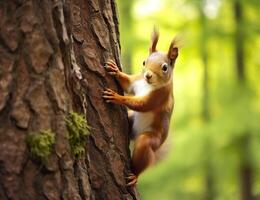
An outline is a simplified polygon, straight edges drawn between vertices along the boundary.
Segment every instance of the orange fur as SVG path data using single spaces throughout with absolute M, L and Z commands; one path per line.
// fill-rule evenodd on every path
M 128 181 L 128 186 L 132 186 L 136 184 L 138 176 L 149 166 L 155 162 L 155 153 L 163 143 L 167 137 L 171 115 L 173 108 L 174 101 L 173 96 L 173 77 L 172 73 L 175 61 L 178 55 L 178 49 L 175 45 L 174 40 L 170 45 L 170 47 L 167 53 L 156 52 L 156 45 L 160 34 L 155 30 L 152 39 L 149 57 L 146 59 L 143 71 L 140 75 L 133 75 L 131 76 L 119 71 L 115 62 L 111 60 L 108 61 L 106 67 L 107 71 L 112 75 L 114 75 L 124 90 L 129 92 L 133 92 L 136 96 L 122 96 L 110 89 L 106 89 L 103 93 L 103 97 L 107 102 L 126 106 L 136 112 L 131 117 L 131 124 L 136 124 L 136 134 L 135 143 L 132 158 L 132 166 L 133 173 L 127 177 Z M 140 123 L 144 123 L 144 130 L 140 130 Z M 143 119 L 146 115 L 150 117 L 147 120 Z M 135 83 L 141 79 L 140 85 Z

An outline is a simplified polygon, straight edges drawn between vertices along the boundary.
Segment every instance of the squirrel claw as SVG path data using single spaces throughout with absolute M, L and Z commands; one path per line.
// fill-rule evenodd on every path
M 137 177 L 133 174 L 128 174 L 130 175 L 126 177 L 127 180 L 131 180 Z
M 114 60 L 110 59 L 107 61 L 107 64 L 110 64 L 116 66 L 116 64 Z
M 113 103 L 118 104 L 122 103 L 120 101 L 120 95 L 118 94 L 114 91 L 108 88 L 107 88 L 102 92 L 102 96 L 107 103 Z
M 134 187 L 137 183 L 137 176 L 133 174 L 130 174 L 130 175 L 126 177 L 128 183 L 125 185 L 128 187 Z
M 108 72 L 110 75 L 115 76 L 116 74 L 116 72 Z
M 112 60 L 108 60 L 105 64 L 104 68 L 110 73 L 108 74 L 115 75 L 119 72 L 119 70 L 116 63 Z
M 108 88 L 106 88 L 103 92 L 103 94 L 111 94 L 116 93 L 114 91 Z

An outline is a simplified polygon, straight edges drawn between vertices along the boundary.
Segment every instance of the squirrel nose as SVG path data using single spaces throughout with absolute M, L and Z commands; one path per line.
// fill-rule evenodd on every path
M 148 72 L 145 73 L 145 78 L 148 80 L 152 78 L 152 74 Z

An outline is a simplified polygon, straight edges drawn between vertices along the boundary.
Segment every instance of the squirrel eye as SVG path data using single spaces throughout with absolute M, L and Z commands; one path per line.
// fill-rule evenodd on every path
M 163 63 L 165 64 L 162 64 L 162 70 L 165 74 L 168 70 L 168 66 L 167 63 Z
M 145 63 L 147 62 L 143 61 L 143 66 L 145 66 Z

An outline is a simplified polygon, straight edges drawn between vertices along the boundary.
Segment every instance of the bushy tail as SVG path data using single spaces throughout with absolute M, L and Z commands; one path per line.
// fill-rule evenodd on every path
M 171 150 L 173 146 L 172 139 L 170 136 L 161 146 L 156 152 L 155 154 L 156 160 L 155 164 L 156 163 L 157 163 L 161 161 L 162 160 L 163 160 L 169 155 L 170 151 Z

